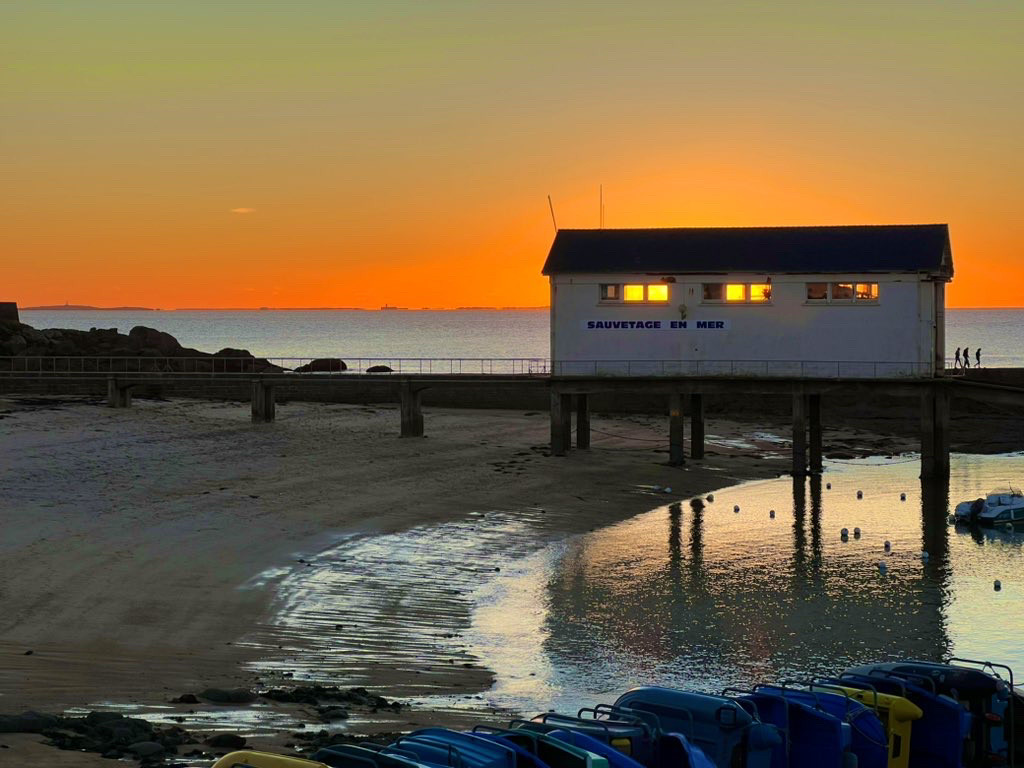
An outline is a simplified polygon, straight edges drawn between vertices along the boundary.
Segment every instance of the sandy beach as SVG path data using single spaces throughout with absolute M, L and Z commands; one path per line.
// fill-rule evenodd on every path
M 348 582 L 366 590 L 366 610 L 335 616 L 329 612 L 310 623 L 282 623 L 281 584 L 302 584 L 306 575 L 349 567 L 320 557 L 348 536 L 368 540 L 420 526 L 466 521 L 491 512 L 528 526 L 518 537 L 548 540 L 607 524 L 666 503 L 654 486 L 673 486 L 673 498 L 682 499 L 745 479 L 773 476 L 787 470 L 786 449 L 779 441 L 751 439 L 749 426 L 711 420 L 708 458 L 683 468 L 667 467 L 665 419 L 648 416 L 596 416 L 593 450 L 558 458 L 547 455 L 547 413 L 430 409 L 423 439 L 399 439 L 396 408 L 296 402 L 282 405 L 274 424 L 252 425 L 246 403 L 138 400 L 131 410 L 111 410 L 95 399 L 7 398 L 0 400 L 0 502 L 5 532 L 0 542 L 0 712 L 55 712 L 113 704 L 142 708 L 166 705 L 171 698 L 212 686 L 249 688 L 315 679 L 333 685 L 363 685 L 386 696 L 469 696 L 487 689 L 493 676 L 458 640 L 473 607 L 443 568 L 422 568 L 388 605 L 374 586 L 389 577 L 386 557 Z M 348 723 L 348 729 L 397 729 L 482 715 L 418 709 Z M 517 555 L 493 535 L 476 560 L 460 555 L 464 581 L 479 579 Z M 427 641 L 402 643 L 408 627 L 419 627 Z M 327 657 L 333 645 L 346 648 L 346 663 Z M 21 753 L 11 748 L 0 753 L 0 764 Z M 190 708 L 167 707 L 166 716 Z

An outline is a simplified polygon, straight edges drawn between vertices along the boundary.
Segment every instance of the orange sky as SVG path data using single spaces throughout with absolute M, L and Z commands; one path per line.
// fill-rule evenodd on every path
M 4 156 L 0 242 L 0 301 L 164 307 L 543 305 L 549 294 L 539 271 L 553 235 L 546 196 L 552 194 L 561 227 L 596 226 L 599 184 L 604 183 L 608 226 L 713 226 L 947 222 L 951 227 L 957 276 L 948 293 L 950 306 L 1022 306 L 1024 299 L 1004 286 L 1024 283 L 1024 162 L 1019 131 L 1024 122 L 1024 3 L 975 0 L 876 2 L 644 2 L 605 7 L 582 3 L 401 2 L 264 2 L 247 8 L 227 1 L 132 4 L 105 0 L 83 4 L 35 0 L 5 4 L 0 17 L 5 62 L 0 69 L 0 143 Z

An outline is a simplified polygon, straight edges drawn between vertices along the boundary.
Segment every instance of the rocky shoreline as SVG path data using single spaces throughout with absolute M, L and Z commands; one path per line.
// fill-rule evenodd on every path
M 226 732 L 204 733 L 169 724 L 155 724 L 148 720 L 108 711 L 92 711 L 82 717 L 28 711 L 17 715 L 0 715 L 0 734 L 35 734 L 44 738 L 44 743 L 62 750 L 96 753 L 107 759 L 134 759 L 144 766 L 179 765 L 177 758 L 213 760 L 229 752 L 249 746 L 247 739 L 236 733 Z M 261 690 L 208 688 L 197 694 L 184 694 L 171 700 L 172 704 L 246 705 L 271 702 L 298 708 L 325 724 L 348 719 L 353 712 L 376 714 L 382 711 L 401 712 L 410 705 L 372 694 L 363 687 L 350 688 L 313 685 Z M 334 732 L 324 729 L 291 732 L 282 746 L 297 755 L 306 754 L 326 745 L 378 739 L 383 743 L 393 739 L 396 734 L 384 733 L 368 736 Z M 184 721 L 184 717 L 169 716 L 170 720 Z

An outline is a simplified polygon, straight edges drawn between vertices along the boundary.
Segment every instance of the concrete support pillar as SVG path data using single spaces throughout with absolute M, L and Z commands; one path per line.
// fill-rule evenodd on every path
M 680 466 L 685 463 L 684 450 L 684 424 L 683 399 L 681 395 L 673 393 L 669 395 L 669 435 L 670 439 L 669 464 L 673 466 Z
M 414 388 L 410 382 L 403 382 L 400 387 L 401 437 L 422 437 L 424 433 L 424 426 L 421 402 L 421 390 Z
M 118 381 L 116 377 L 110 376 L 107 380 L 107 406 L 113 408 L 127 408 L 131 406 L 132 398 L 131 388 L 130 386 Z
M 691 439 L 691 457 L 694 459 L 703 459 L 705 451 L 705 426 L 703 396 L 700 394 L 691 394 L 690 399 Z
M 921 478 L 927 478 L 936 477 L 935 405 L 935 392 L 933 387 L 927 384 L 921 395 L 921 422 L 920 427 L 921 449 Z
M 254 423 L 274 422 L 276 414 L 276 399 L 273 385 L 261 380 L 252 380 L 251 407 L 251 418 Z
M 553 456 L 565 456 L 571 447 L 571 416 L 572 396 L 552 389 L 551 394 L 550 424 L 551 432 L 551 452 Z
M 809 455 L 810 473 L 815 474 L 820 474 L 823 468 L 822 451 L 821 394 L 812 394 L 807 397 L 809 432 Z
M 590 443 L 591 433 L 590 426 L 589 395 L 585 394 L 578 394 L 576 397 L 576 448 L 585 450 L 590 448 Z
M 935 405 L 935 428 L 934 432 L 935 446 L 935 467 L 936 477 L 948 479 L 950 471 L 950 397 L 945 388 L 937 387 L 935 391 L 934 401 Z
M 807 470 L 807 433 L 806 418 L 807 404 L 806 397 L 803 393 L 793 394 L 792 416 L 793 422 L 792 455 L 792 473 L 795 478 L 805 475 Z

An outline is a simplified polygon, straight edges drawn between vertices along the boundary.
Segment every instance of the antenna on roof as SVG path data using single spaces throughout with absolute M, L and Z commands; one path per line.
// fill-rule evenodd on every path
M 604 228 L 604 214 L 603 191 L 603 183 L 599 187 L 599 228 L 602 229 Z
M 550 194 L 548 197 L 549 207 L 550 211 L 553 225 L 557 234 L 558 230 L 552 199 Z

